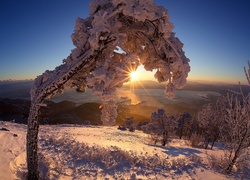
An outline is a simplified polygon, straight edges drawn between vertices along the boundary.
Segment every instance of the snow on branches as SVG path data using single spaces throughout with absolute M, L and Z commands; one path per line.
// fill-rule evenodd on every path
M 186 83 L 186 79 L 190 70 L 189 64 L 189 60 L 185 55 L 182 49 L 183 45 L 172 31 L 174 25 L 169 22 L 169 17 L 166 9 L 157 5 L 151 0 L 93 0 L 90 4 L 90 12 L 88 17 L 84 19 L 77 18 L 74 32 L 71 37 L 75 48 L 67 58 L 63 60 L 63 64 L 57 67 L 52 71 L 46 71 L 41 75 L 37 77 L 31 90 L 31 105 L 28 123 L 27 143 L 28 179 L 38 179 L 37 161 L 38 119 L 39 109 L 44 102 L 45 98 L 50 98 L 61 92 L 66 88 L 70 87 L 74 87 L 77 91 L 84 92 L 87 87 L 92 89 L 94 95 L 99 96 L 103 103 L 101 119 L 104 125 L 114 125 L 117 114 L 115 101 L 113 100 L 115 89 L 122 86 L 124 82 L 129 81 L 129 72 L 136 69 L 141 63 L 147 71 L 156 70 L 155 77 L 159 82 L 167 82 L 166 89 L 166 94 L 168 98 L 174 98 L 176 89 L 184 88 Z M 122 52 L 116 51 L 118 47 Z
M 166 9 L 157 5 L 151 0 L 93 0 L 90 4 L 90 11 L 89 16 L 85 19 L 77 18 L 74 32 L 71 37 L 75 48 L 67 58 L 63 60 L 63 64 L 52 71 L 47 71 L 37 78 L 31 93 L 32 103 L 39 104 L 46 98 L 52 97 L 58 93 L 62 92 L 64 88 L 70 87 L 74 87 L 79 91 L 84 91 L 87 87 L 92 89 L 94 95 L 96 95 L 103 101 L 102 120 L 104 124 L 114 124 L 116 116 L 116 108 L 114 98 L 114 94 L 117 88 L 121 87 L 125 82 L 129 81 L 129 74 L 132 70 L 136 70 L 139 65 L 143 65 L 145 69 L 149 71 L 156 70 L 155 77 L 159 82 L 167 82 L 166 89 L 166 96 L 171 99 L 175 97 L 175 90 L 183 88 L 186 84 L 186 79 L 190 70 L 189 60 L 185 55 L 182 49 L 183 45 L 172 31 L 174 25 L 169 22 L 169 17 Z M 117 47 L 123 51 L 116 51 Z

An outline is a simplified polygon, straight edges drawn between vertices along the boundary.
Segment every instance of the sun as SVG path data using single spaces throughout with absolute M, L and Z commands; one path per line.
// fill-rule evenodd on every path
M 132 71 L 131 73 L 130 71 L 130 75 L 131 81 L 135 81 L 138 80 L 138 73 L 136 71 Z

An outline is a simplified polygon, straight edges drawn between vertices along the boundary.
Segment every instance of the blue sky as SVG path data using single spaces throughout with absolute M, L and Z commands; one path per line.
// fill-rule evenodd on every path
M 157 0 L 156 3 L 163 5 L 169 9 L 170 19 L 174 24 L 176 34 L 184 44 L 184 48 L 187 57 L 189 57 L 191 61 L 191 69 L 190 78 L 193 79 L 228 82 L 228 81 L 233 82 L 244 81 L 245 79 L 243 71 L 243 67 L 247 65 L 247 60 L 250 60 L 250 19 L 249 21 L 250 13 L 249 9 L 250 5 L 250 2 L 242 0 L 237 1 L 235 0 L 227 1 L 229 0 L 213 0 L 205 1 L 195 0 L 163 1 Z
M 155 0 L 154 2 L 165 7 L 168 11 L 170 15 L 170 20 L 175 26 L 174 31 L 179 38 L 184 44 L 184 50 L 188 58 L 190 58 L 191 71 L 189 75 L 189 80 L 198 80 L 213 81 L 237 83 L 239 81 L 245 82 L 243 67 L 247 65 L 247 60 L 250 60 L 250 9 L 250 2 L 243 0 L 211 0 L 207 1 L 193 0 Z M 88 4 L 91 0 L 38 0 L 34 1 L 30 0 L 4 0 L 0 2 L 0 20 L 1 24 L 0 33 L 0 80 L 13 79 L 27 79 L 34 78 L 43 73 L 46 69 L 52 70 L 57 66 L 61 64 L 63 59 L 66 58 L 74 47 L 70 37 L 74 29 L 75 20 L 78 16 L 83 18 L 87 17 L 89 10 Z

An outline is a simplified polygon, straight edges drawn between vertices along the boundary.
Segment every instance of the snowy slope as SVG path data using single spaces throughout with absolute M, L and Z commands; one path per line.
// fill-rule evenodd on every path
M 186 141 L 174 139 L 165 147 L 159 145 L 155 145 L 150 142 L 148 136 L 140 131 L 131 132 L 118 130 L 117 127 L 83 126 L 61 125 L 54 125 L 52 126 L 44 125 L 40 127 L 39 136 L 39 146 L 40 170 L 42 179 L 138 179 L 210 179 L 217 180 L 235 179 L 213 171 L 207 164 L 207 159 L 208 155 L 212 154 L 220 156 L 222 151 L 217 148 L 210 150 L 199 149 L 190 147 Z M 0 171 L 0 179 L 8 180 L 15 179 L 23 179 L 27 171 L 25 163 L 25 156 L 26 126 L 24 125 L 0 121 L 0 129 L 5 128 L 10 131 L 4 131 L 0 130 L 0 162 L 1 166 Z

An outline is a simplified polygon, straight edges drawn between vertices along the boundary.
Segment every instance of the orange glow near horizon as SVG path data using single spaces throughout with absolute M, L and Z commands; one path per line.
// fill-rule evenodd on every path
M 240 80 L 242 85 L 247 85 L 248 83 L 244 74 L 244 73 L 241 74 L 233 77 L 228 75 L 222 74 L 217 75 L 219 74 L 212 73 L 209 75 L 206 74 L 204 75 L 197 72 L 191 71 L 188 76 L 187 81 L 188 82 L 194 82 L 212 84 L 219 84 L 223 83 L 228 84 L 238 84 Z M 128 73 L 128 80 L 127 78 L 128 83 L 133 82 L 143 81 L 145 80 L 158 81 L 154 78 L 155 70 L 151 71 L 146 71 L 143 66 L 144 65 L 139 65 L 139 66 L 136 70 L 136 72 L 132 67 L 125 73 Z M 34 74 L 23 74 L 25 75 L 17 74 L 12 76 L 6 77 L 4 76 L 0 77 L 0 81 L 16 81 L 33 80 L 38 76 L 33 73 Z M 36 73 L 41 75 L 41 72 Z

